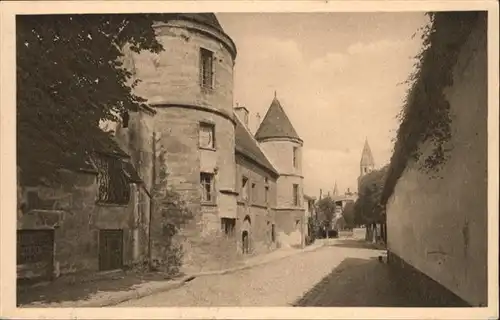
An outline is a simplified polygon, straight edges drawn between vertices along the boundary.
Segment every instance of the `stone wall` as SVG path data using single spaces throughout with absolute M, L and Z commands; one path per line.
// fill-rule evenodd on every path
M 302 161 L 302 144 L 297 141 L 288 139 L 274 139 L 261 142 L 262 148 L 275 166 L 280 174 L 280 176 L 277 181 L 277 190 L 276 195 L 277 199 L 276 206 L 276 227 L 279 244 L 284 247 L 295 246 L 302 246 L 305 241 L 306 225 L 303 190 Z M 298 184 L 298 206 L 294 202 L 294 184 Z M 297 148 L 296 166 L 294 166 L 293 159 L 293 148 Z
M 158 41 L 163 45 L 165 50 L 157 54 L 144 51 L 139 54 L 133 54 L 135 69 L 135 76 L 142 81 L 136 88 L 135 92 L 147 99 L 151 105 L 166 104 L 191 105 L 213 107 L 232 115 L 233 111 L 233 71 L 234 63 L 231 52 L 226 48 L 218 38 L 219 34 L 201 25 L 192 22 L 182 21 L 171 21 L 167 24 L 159 24 L 156 28 Z M 202 88 L 200 84 L 200 48 L 208 49 L 214 53 L 214 89 Z
M 141 80 L 140 84 L 134 89 L 135 93 L 147 99 L 149 104 L 156 110 L 153 128 L 159 138 L 157 154 L 165 151 L 165 157 L 156 164 L 158 169 L 163 166 L 167 170 L 166 185 L 170 191 L 180 195 L 193 217 L 180 227 L 180 232 L 173 241 L 184 248 L 184 271 L 199 271 L 216 265 L 220 260 L 225 260 L 220 255 L 233 245 L 221 233 L 221 217 L 226 216 L 236 217 L 234 135 L 233 102 L 233 73 L 235 50 L 230 39 L 224 34 L 208 26 L 191 21 L 174 19 L 166 23 L 159 23 L 155 26 L 157 38 L 165 50 L 157 54 L 142 52 L 138 54 L 127 52 L 128 62 L 136 78 Z M 201 81 L 201 49 L 210 50 L 213 55 L 213 87 L 203 87 Z M 201 203 L 200 174 L 201 172 L 214 174 L 215 201 L 209 203 Z M 199 130 L 201 122 L 213 124 L 215 128 L 215 148 L 200 148 L 199 143 Z M 161 241 L 161 232 L 156 233 L 152 232 L 152 238 Z M 152 217 L 158 221 L 163 217 Z
M 305 213 L 304 209 L 287 209 L 281 210 L 281 209 L 276 211 L 276 221 L 278 241 L 281 247 L 292 247 L 303 246 L 305 242 L 305 237 L 307 229 L 307 222 L 305 217 Z
M 287 174 L 302 175 L 302 144 L 296 141 L 292 141 L 289 139 L 273 139 L 271 140 L 267 140 L 260 143 L 261 147 L 272 162 L 276 167 L 280 174 Z M 298 148 L 297 157 L 297 167 L 294 167 L 293 162 L 293 147 Z
M 238 252 L 242 252 L 242 241 L 243 221 L 247 215 L 250 219 L 250 251 L 257 254 L 273 250 L 276 246 L 276 241 L 273 242 L 271 236 L 272 225 L 276 224 L 274 208 L 276 204 L 276 178 L 267 171 L 254 163 L 247 160 L 243 157 L 238 155 L 236 161 L 237 182 L 239 195 L 238 202 L 238 212 L 236 228 Z M 242 177 L 247 177 L 248 200 L 245 200 L 242 195 Z M 268 202 L 265 201 L 265 195 L 266 177 L 269 189 L 268 194 Z M 255 184 L 254 194 L 252 197 L 252 184 Z
M 62 275 L 80 272 L 95 272 L 99 270 L 99 248 L 98 238 L 100 229 L 122 229 L 124 234 L 123 245 L 123 259 L 124 265 L 130 265 L 134 259 L 133 253 L 134 247 L 132 231 L 135 225 L 133 212 L 135 204 L 132 200 L 127 206 L 100 205 L 96 204 L 96 199 L 98 188 L 95 175 L 62 171 L 60 175 L 62 182 L 58 188 L 49 188 L 41 186 L 29 187 L 20 187 L 19 192 L 20 199 L 19 203 L 22 209 L 18 211 L 17 224 L 17 230 L 50 229 L 54 230 L 54 277 Z M 28 200 L 28 193 L 36 193 L 40 199 L 53 204 L 51 209 L 31 209 L 31 205 Z M 132 193 L 134 193 L 135 185 L 132 186 Z M 17 276 L 23 277 L 23 273 Z
M 139 236 L 140 241 L 137 245 L 137 250 L 141 259 L 146 259 L 148 254 L 150 207 L 151 201 L 150 196 L 152 191 L 153 151 L 154 113 L 143 110 L 139 112 L 131 112 L 128 127 L 125 129 L 121 123 L 116 123 L 115 136 L 115 140 L 121 148 L 130 156 L 130 160 L 136 169 L 145 186 L 139 188 L 138 199 L 138 214 L 137 221 L 140 225 Z
M 418 170 L 419 163 L 410 162 L 399 180 L 387 205 L 387 227 L 388 249 L 406 262 L 414 267 L 474 306 L 487 305 L 487 254 L 488 250 L 487 197 L 487 72 L 486 31 L 485 22 L 481 21 L 475 28 L 462 48 L 453 71 L 453 85 L 445 90 L 445 95 L 451 106 L 451 156 L 435 179 Z M 424 160 L 432 146 L 428 142 L 420 146 Z

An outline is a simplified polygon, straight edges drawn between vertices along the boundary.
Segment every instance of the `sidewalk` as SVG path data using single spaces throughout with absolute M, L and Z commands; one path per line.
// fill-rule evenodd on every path
M 177 279 L 167 280 L 160 274 L 138 274 L 123 272 L 115 273 L 104 279 L 88 282 L 71 284 L 54 282 L 44 286 L 35 286 L 27 288 L 18 287 L 17 298 L 17 307 L 40 308 L 62 308 L 103 307 L 115 305 L 133 299 L 137 299 L 157 293 L 178 288 L 197 277 L 225 274 L 254 267 L 283 259 L 290 256 L 316 250 L 324 246 L 324 242 L 318 241 L 313 244 L 302 249 L 280 249 L 267 254 L 251 257 L 243 261 L 241 265 L 233 268 L 206 272 L 184 276 Z

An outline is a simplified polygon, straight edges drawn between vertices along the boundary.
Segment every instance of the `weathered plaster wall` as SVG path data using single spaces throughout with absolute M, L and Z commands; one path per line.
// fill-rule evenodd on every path
M 136 244 L 138 253 L 141 259 L 146 259 L 148 255 L 150 204 L 150 195 L 152 190 L 153 158 L 153 141 L 154 119 L 154 113 L 146 111 L 130 112 L 130 119 L 127 128 L 123 128 L 122 124 L 118 123 L 116 128 L 115 139 L 120 147 L 132 158 L 130 160 L 136 169 L 144 184 L 144 188 L 140 186 L 137 200 L 138 204 L 136 222 L 139 226 L 139 236 L 140 241 Z
M 238 190 L 239 194 L 238 203 L 238 213 L 236 227 L 237 234 L 238 252 L 242 252 L 242 239 L 241 234 L 244 229 L 242 222 L 248 214 L 251 220 L 250 233 L 250 250 L 254 253 L 262 253 L 276 248 L 276 242 L 272 242 L 271 235 L 272 224 L 275 224 L 275 213 L 274 208 L 276 204 L 276 178 L 271 175 L 265 170 L 239 155 L 236 158 L 236 166 Z M 242 198 L 242 187 L 241 183 L 243 175 L 249 179 L 247 183 L 249 196 L 248 202 Z M 266 177 L 269 189 L 268 194 L 268 202 L 265 201 L 265 195 Z M 254 194 L 252 198 L 252 184 L 255 184 Z
M 259 143 L 262 148 L 280 174 L 277 184 L 277 208 L 287 209 L 297 207 L 302 209 L 303 193 L 302 158 L 302 146 L 298 142 L 287 140 L 270 140 Z M 295 207 L 293 193 L 293 184 L 298 184 L 299 188 L 299 193 L 298 197 L 299 201 L 299 205 Z M 294 166 L 293 161 L 293 149 L 294 147 L 298 148 L 297 157 L 297 166 Z
M 163 44 L 165 50 L 157 54 L 146 52 L 133 55 L 136 73 L 136 77 L 143 81 L 134 89 L 140 95 L 148 99 L 149 104 L 185 104 L 212 107 L 224 111 L 231 116 L 233 112 L 233 72 L 234 62 L 230 53 L 220 41 L 198 30 L 207 31 L 205 27 L 191 22 L 171 21 L 167 24 L 158 25 L 156 29 L 159 41 Z M 215 83 L 213 90 L 200 87 L 200 48 L 204 48 L 214 52 L 214 79 Z
M 78 174 L 73 172 L 63 171 L 61 175 L 62 181 L 60 188 L 34 187 L 22 187 L 20 191 L 21 203 L 27 209 L 18 211 L 17 229 L 55 229 L 54 241 L 55 245 L 54 270 L 55 276 L 79 272 L 93 272 L 98 271 L 99 255 L 98 239 L 99 229 L 123 229 L 124 235 L 123 246 L 124 250 L 123 255 L 124 265 L 130 265 L 133 261 L 133 249 L 132 230 L 134 225 L 133 214 L 133 208 L 135 204 L 131 201 L 128 206 L 97 205 L 96 200 L 98 189 L 95 174 Z M 37 192 L 40 199 L 54 199 L 53 208 L 48 210 L 29 210 L 30 205 L 27 198 L 29 192 Z
M 397 184 L 394 192 L 387 205 L 388 248 L 408 263 L 435 280 L 468 302 L 473 305 L 485 305 L 487 301 L 487 132 L 487 75 L 486 30 L 485 25 L 478 25 L 462 48 L 456 65 L 453 70 L 453 86 L 447 89 L 445 93 L 451 107 L 452 120 L 451 157 L 444 166 L 439 175 L 441 179 L 433 179 L 417 170 L 417 163 L 410 163 Z M 429 143 L 421 146 L 423 153 L 429 152 Z
M 260 143 L 261 147 L 272 162 L 276 167 L 280 174 L 287 174 L 302 175 L 302 145 L 296 141 L 292 141 L 288 139 L 274 139 L 272 140 L 267 140 Z M 294 147 L 298 148 L 297 155 L 297 167 L 294 167 L 293 162 L 293 149 Z
M 235 176 L 233 105 L 233 54 L 226 46 L 229 42 L 227 36 L 209 27 L 193 22 L 173 19 L 166 24 L 161 23 L 156 26 L 157 38 L 163 45 L 165 50 L 157 54 L 146 52 L 128 55 L 135 77 L 142 81 L 135 89 L 135 93 L 147 99 L 156 111 L 153 128 L 160 140 L 157 148 L 165 151 L 165 163 L 157 163 L 158 167 L 165 166 L 168 172 L 167 183 L 169 189 L 181 195 L 194 217 L 181 226 L 181 231 L 176 237 L 175 241 L 183 246 L 185 254 L 184 259 L 184 270 L 200 270 L 208 268 L 215 263 L 225 259 L 219 255 L 227 251 L 231 244 L 221 237 L 221 216 L 236 217 Z M 213 51 L 214 83 L 213 89 L 201 87 L 200 63 L 200 48 Z M 211 203 L 201 203 L 200 172 L 214 173 L 215 201 Z M 199 149 L 199 122 L 207 122 L 215 125 L 215 149 Z

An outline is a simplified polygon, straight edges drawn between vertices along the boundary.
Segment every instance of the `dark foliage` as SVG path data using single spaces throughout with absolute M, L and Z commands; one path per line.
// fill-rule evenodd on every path
M 383 214 L 383 207 L 380 202 L 383 188 L 386 178 L 388 166 L 386 166 L 379 170 L 376 170 L 364 176 L 360 182 L 359 195 L 357 200 L 354 205 L 354 223 L 359 225 L 362 224 L 381 223 L 384 219 Z
M 319 200 L 317 204 L 318 220 L 319 225 L 324 226 L 322 227 L 330 226 L 332 222 L 335 215 L 335 211 L 336 207 L 335 202 L 332 198 L 328 196 Z
M 345 228 L 350 229 L 354 228 L 355 224 L 355 203 L 351 201 L 349 201 L 345 206 L 342 214 L 345 221 Z
M 448 12 L 428 13 L 431 23 L 423 29 L 423 48 L 416 58 L 415 70 L 408 80 L 410 87 L 406 99 L 399 117 L 401 123 L 399 127 L 385 187 L 382 196 L 382 203 L 385 204 L 392 193 L 394 187 L 409 161 L 421 161 L 420 169 L 428 174 L 436 174 L 449 157 L 451 131 L 450 106 L 444 95 L 444 89 L 453 83 L 452 69 L 456 63 L 460 48 L 466 40 L 475 22 L 479 19 L 485 18 L 485 13 L 469 11 L 462 12 Z M 423 160 L 419 148 L 423 142 L 431 142 L 433 149 Z
M 132 87 L 137 83 L 129 83 L 132 75 L 123 65 L 123 48 L 127 45 L 133 51 L 148 50 L 156 53 L 163 49 L 160 43 L 156 40 L 153 25 L 154 20 L 167 20 L 170 15 L 130 14 L 116 14 L 90 15 L 21 15 L 16 17 L 17 81 L 17 146 L 18 162 L 23 174 L 30 176 L 36 180 L 45 179 L 49 181 L 56 178 L 55 173 L 59 168 L 78 169 L 89 165 L 85 163 L 90 152 L 97 150 L 109 151 L 109 146 L 103 145 L 109 140 L 99 127 L 100 120 L 116 120 L 128 110 L 137 110 L 146 101 L 132 93 Z

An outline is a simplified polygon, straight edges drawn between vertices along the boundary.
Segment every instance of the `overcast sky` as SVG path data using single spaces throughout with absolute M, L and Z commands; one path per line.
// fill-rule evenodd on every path
M 356 190 L 360 159 L 364 141 L 367 136 L 378 168 L 385 165 L 392 154 L 393 138 L 398 127 L 396 117 L 401 107 L 407 87 L 400 83 L 405 81 L 413 69 L 414 58 L 421 46 L 420 37 L 411 37 L 428 20 L 422 13 L 220 13 L 217 16 L 226 33 L 232 37 L 238 49 L 235 68 L 235 103 L 246 106 L 251 113 L 250 126 L 255 127 L 257 112 L 263 118 L 273 98 L 275 89 L 280 101 L 300 137 L 304 140 L 303 159 L 303 172 L 305 179 L 305 192 L 312 196 L 318 196 L 320 187 L 325 194 L 332 190 L 336 180 L 340 193 L 349 188 Z

